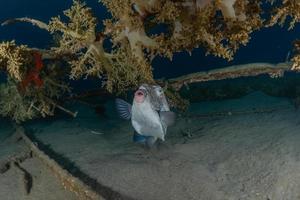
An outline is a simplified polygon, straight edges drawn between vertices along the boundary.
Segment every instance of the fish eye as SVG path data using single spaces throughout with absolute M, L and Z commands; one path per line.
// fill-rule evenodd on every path
M 155 91 L 158 93 L 156 94 L 161 95 L 163 91 L 161 90 L 163 89 L 159 89 Z

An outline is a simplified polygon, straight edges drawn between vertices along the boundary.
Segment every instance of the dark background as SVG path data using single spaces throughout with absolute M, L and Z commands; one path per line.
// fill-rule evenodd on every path
M 277 26 L 275 27 L 261 30 L 252 34 L 252 38 L 250 42 L 246 47 L 242 47 L 236 55 L 234 61 L 228 62 L 226 60 L 210 56 L 205 56 L 205 52 L 202 48 L 194 50 L 191 57 L 187 52 L 176 54 L 172 62 L 164 58 L 156 58 L 153 63 L 154 71 L 155 78 L 164 77 L 172 77 L 198 71 L 211 69 L 236 64 L 240 64 L 254 62 L 272 62 L 270 63 L 284 62 L 289 51 L 292 51 L 292 41 L 298 37 L 300 38 L 300 29 L 298 25 L 294 30 L 288 31 L 286 27 L 283 29 Z M 69 8 L 72 3 L 72 0 L 14 0 L 1 0 L 0 13 L 0 23 L 9 18 L 22 17 L 28 17 L 37 19 L 48 22 L 52 16 L 63 15 L 62 11 Z M 0 41 L 15 39 L 18 44 L 26 44 L 32 47 L 46 48 L 52 46 L 52 40 L 50 34 L 43 30 L 41 30 L 26 23 L 19 23 L 17 24 L 0 27 Z M 109 17 L 109 16 L 105 8 L 96 0 L 86 0 L 87 5 L 92 7 L 94 14 L 98 17 L 100 24 L 102 20 Z

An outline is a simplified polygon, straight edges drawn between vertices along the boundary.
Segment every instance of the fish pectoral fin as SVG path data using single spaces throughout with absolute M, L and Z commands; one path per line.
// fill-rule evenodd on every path
M 131 117 L 131 112 L 132 108 L 131 104 L 130 104 L 125 101 L 121 99 L 117 98 L 115 101 L 116 105 L 116 108 L 118 112 L 120 117 L 124 119 L 129 120 Z
M 140 134 L 136 132 L 134 132 L 133 139 L 134 142 L 139 143 L 145 143 L 147 138 L 147 137 Z
M 170 126 L 174 124 L 176 119 L 176 114 L 174 112 L 170 111 L 162 111 L 161 110 L 160 115 L 161 120 L 165 125 Z

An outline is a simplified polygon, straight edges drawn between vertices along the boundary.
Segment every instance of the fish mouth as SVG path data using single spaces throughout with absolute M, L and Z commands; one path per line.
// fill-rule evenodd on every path
M 134 97 L 135 101 L 138 103 L 143 103 L 146 97 L 146 91 L 142 89 L 139 89 L 135 92 Z
M 136 94 L 138 96 L 143 96 L 145 94 L 141 91 L 137 91 Z

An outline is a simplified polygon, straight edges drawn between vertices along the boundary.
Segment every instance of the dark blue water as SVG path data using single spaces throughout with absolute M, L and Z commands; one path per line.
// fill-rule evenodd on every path
M 163 58 L 156 58 L 153 63 L 154 69 L 154 74 L 156 78 L 161 77 L 173 77 L 188 73 L 236 64 L 255 62 L 268 62 L 275 63 L 284 61 L 288 52 L 292 50 L 292 41 L 296 39 L 300 32 L 300 27 L 298 26 L 294 29 L 288 32 L 286 27 L 282 29 L 277 26 L 275 27 L 261 30 L 252 34 L 252 38 L 249 44 L 245 47 L 240 48 L 233 61 L 229 62 L 223 59 L 212 56 L 205 56 L 205 50 L 201 48 L 194 50 L 191 57 L 187 52 L 178 53 L 174 56 L 173 61 Z M 0 22 L 10 18 L 21 17 L 25 16 L 38 19 L 46 22 L 50 20 L 51 17 L 64 14 L 61 13 L 72 5 L 72 0 L 51 0 L 46 1 L 36 0 L 11 0 L 9 1 L 2 1 L 0 9 Z M 0 41 L 15 39 L 20 44 L 26 44 L 33 47 L 46 48 L 51 46 L 52 42 L 50 34 L 44 31 L 25 23 L 21 23 L 0 28 Z M 103 19 L 110 17 L 109 15 L 104 7 L 96 0 L 87 0 L 86 3 L 93 8 L 94 13 L 98 18 L 100 23 Z M 100 24 L 99 29 L 101 29 L 101 22 Z

